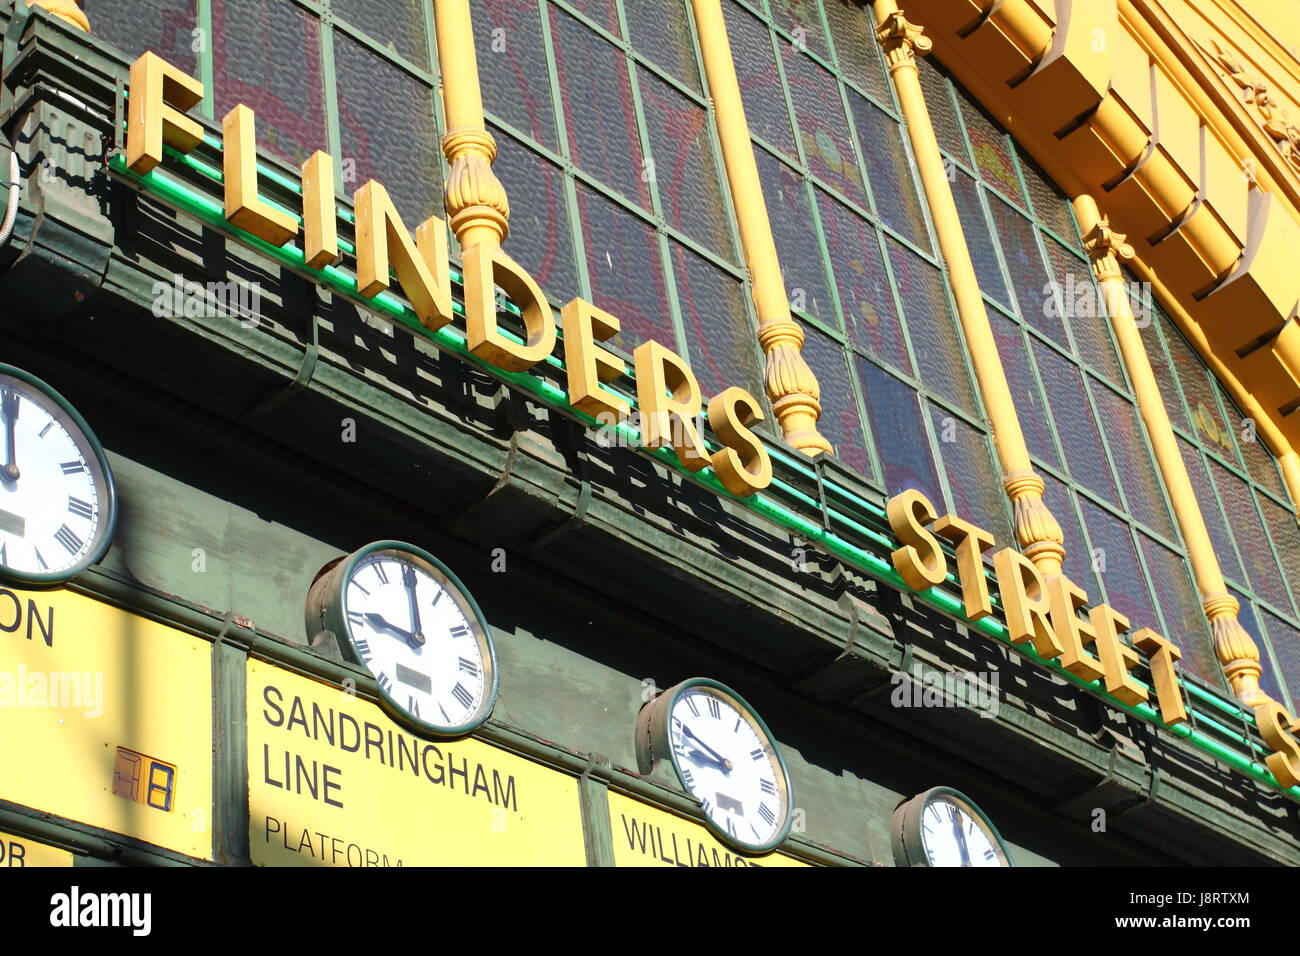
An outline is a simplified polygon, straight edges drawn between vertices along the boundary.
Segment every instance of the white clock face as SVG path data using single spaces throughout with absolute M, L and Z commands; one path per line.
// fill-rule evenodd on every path
M 959 802 L 936 796 L 926 804 L 920 818 L 921 838 L 929 865 L 933 867 L 998 867 L 1007 865 L 1003 851 L 982 820 Z
M 109 486 L 91 441 L 64 408 L 47 395 L 20 379 L 0 372 L 0 532 L 0 566 L 25 575 L 53 576 L 85 564 L 108 532 L 110 499 Z
M 486 718 L 494 687 L 491 648 L 471 603 L 440 570 L 411 552 L 384 549 L 371 552 L 358 560 L 344 585 L 343 606 L 353 647 L 360 662 L 367 667 L 391 702 L 421 723 L 443 730 L 464 730 Z
M 749 847 L 770 847 L 783 833 L 790 813 L 789 783 L 774 746 L 757 719 L 726 692 L 707 685 L 688 686 L 673 703 L 668 722 L 669 742 L 677 772 L 687 790 L 700 799 L 706 815 L 736 842 Z

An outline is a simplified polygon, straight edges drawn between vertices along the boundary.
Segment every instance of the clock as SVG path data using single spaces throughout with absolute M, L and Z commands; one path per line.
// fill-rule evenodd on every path
M 433 556 L 407 543 L 383 541 L 370 544 L 338 561 L 319 576 L 309 592 L 306 613 L 307 635 L 332 631 L 344 658 L 367 669 L 376 681 L 385 710 L 418 733 L 447 737 L 464 735 L 487 720 L 497 699 L 498 677 L 496 658 L 489 628 L 477 604 L 453 573 Z
M 649 773 L 657 759 L 669 759 L 684 790 L 699 801 L 707 825 L 723 842 L 745 853 L 767 853 L 782 844 L 790 832 L 793 815 L 793 800 L 789 777 L 782 755 L 763 721 L 735 691 L 713 680 L 696 678 L 685 681 L 661 694 L 642 708 L 637 720 L 637 751 L 642 773 Z
M 102 558 L 112 538 L 117 516 L 115 484 L 104 450 L 80 414 L 55 390 L 25 371 L 0 363 L 0 535 L 0 577 L 28 587 L 52 587 L 63 584 Z
M 891 823 L 891 839 L 896 865 L 904 866 L 957 867 L 1009 867 L 1013 865 L 1009 854 L 996 829 L 983 812 L 970 800 L 958 791 L 945 787 L 936 787 L 904 802 L 895 810 Z

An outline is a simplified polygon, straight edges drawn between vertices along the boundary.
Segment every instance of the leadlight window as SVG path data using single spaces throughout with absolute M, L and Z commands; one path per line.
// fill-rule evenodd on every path
M 1143 336 L 1191 480 L 1224 577 L 1242 606 L 1241 620 L 1261 646 L 1264 688 L 1278 699 L 1300 704 L 1300 533 L 1275 460 L 1250 418 L 1232 401 L 1166 312 L 1157 305 Z
M 626 354 L 639 342 L 654 338 L 686 356 L 706 395 L 737 383 L 765 402 L 762 357 L 757 346 L 755 318 L 744 271 L 691 18 L 686 0 L 586 0 L 482 0 L 473 11 L 485 111 L 501 150 L 498 172 L 510 195 L 513 231 L 505 246 L 558 302 L 579 294 L 622 319 L 623 332 L 612 343 Z

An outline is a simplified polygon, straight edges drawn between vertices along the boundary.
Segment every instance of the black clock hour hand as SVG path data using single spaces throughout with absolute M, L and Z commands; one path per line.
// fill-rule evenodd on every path
M 407 591 L 411 620 L 411 631 L 414 640 L 423 644 L 424 640 L 416 592 L 416 576 L 414 567 L 406 563 L 403 567 L 403 584 Z
M 17 481 L 21 475 L 16 459 L 16 423 L 19 411 L 19 397 L 17 393 L 11 390 L 6 390 L 3 395 L 2 412 L 5 419 L 6 442 L 7 448 L 7 463 L 4 467 L 3 474 L 6 481 Z
M 365 616 L 366 620 L 373 626 L 385 629 L 403 638 L 414 647 L 418 647 L 422 641 L 417 641 L 416 635 L 391 623 L 379 613 L 369 612 Z
M 687 725 L 683 724 L 683 734 L 693 740 L 698 747 L 696 748 L 699 752 L 703 753 L 720 766 L 726 771 L 733 769 L 733 765 L 731 761 L 725 758 L 720 755 L 701 740 Z

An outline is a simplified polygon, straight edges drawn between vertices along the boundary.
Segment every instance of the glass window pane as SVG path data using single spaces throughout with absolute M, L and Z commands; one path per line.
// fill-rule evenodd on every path
M 747 120 L 751 133 L 788 156 L 794 156 L 793 135 L 783 87 L 772 46 L 771 34 L 766 26 L 734 2 L 724 0 L 724 11 L 728 36 L 732 50 Z
M 472 10 L 482 95 L 486 109 L 542 144 L 553 149 L 557 146 L 555 121 L 546 64 L 537 0 L 483 0 Z
M 729 217 L 725 204 L 706 110 L 643 69 L 639 71 L 643 106 L 654 164 L 654 180 L 665 216 L 670 224 L 729 261 L 736 261 Z
M 216 116 L 219 121 L 234 106 L 243 103 L 256 112 L 258 147 L 297 167 L 318 149 L 325 149 L 325 117 L 319 25 L 315 17 L 288 4 L 266 0 L 212 0 L 214 80 Z M 371 121 L 393 128 L 393 135 L 404 132 L 389 114 Z M 346 81 L 344 69 L 338 66 L 340 84 Z
M 672 257 L 682 318 L 687 342 L 688 360 L 707 398 L 732 385 L 743 387 L 765 406 L 764 376 L 756 338 L 756 328 L 746 303 L 746 295 L 741 282 L 678 243 L 671 243 Z
M 499 146 L 494 170 L 507 189 L 510 199 L 510 233 L 504 244 L 505 251 L 526 268 L 543 290 L 563 302 L 579 294 L 571 226 L 562 171 L 503 132 L 494 131 Z
M 681 0 L 634 0 L 624 4 L 632 44 L 637 51 L 676 79 L 697 92 L 701 91 L 700 76 L 686 8 Z
M 1249 634 L 1256 638 L 1261 647 L 1261 657 L 1262 671 L 1260 677 L 1260 687 L 1273 699 L 1286 705 L 1289 698 L 1281 689 L 1281 678 L 1280 667 L 1274 666 L 1264 648 L 1272 645 L 1269 634 L 1260 625 L 1251 601 L 1242 593 L 1234 589 L 1229 589 L 1240 604 L 1239 621 Z
M 1178 444 L 1202 514 L 1223 574 L 1228 578 L 1242 585 L 1247 584 L 1244 572 L 1234 546 L 1218 499 L 1205 469 L 1205 463 L 1200 452 L 1188 442 L 1179 437 Z
M 908 373 L 912 370 L 901 325 L 896 313 L 889 282 L 882 260 L 876 227 L 818 189 L 819 206 L 830 259 L 851 341 L 871 354 Z
M 662 270 L 659 243 L 655 230 L 630 212 L 579 183 L 578 198 L 593 304 L 619 317 L 622 331 L 612 342 L 629 354 L 641 342 L 652 339 L 674 350 L 677 345 L 671 319 Z
M 1130 513 L 1141 522 L 1173 541 L 1178 538 L 1165 502 L 1161 482 L 1149 453 L 1137 410 L 1131 402 L 1095 380 L 1090 380 L 1088 384 L 1100 417 L 1105 423 L 1105 437 L 1115 461 L 1116 470 L 1121 478 Z
M 811 50 L 826 59 L 829 55 L 819 7 L 819 0 L 769 0 L 773 21 L 779 27 L 783 29 L 790 35 L 792 48 Z
M 1085 499 L 1080 499 L 1082 510 L 1093 548 L 1092 558 L 1106 591 L 1106 602 L 1128 618 L 1134 629 L 1146 626 L 1158 628 L 1160 619 L 1155 612 L 1154 605 L 1135 551 L 1129 526 L 1108 511 Z M 1187 659 L 1190 650 L 1177 634 L 1165 634 L 1167 638 L 1179 645 Z M 1096 601 L 1101 601 L 1101 594 L 1089 595 Z
M 838 64 L 845 77 L 858 84 L 881 103 L 888 104 L 892 102 L 878 43 L 875 38 L 874 23 L 869 12 L 853 0 L 824 0 L 824 9 L 829 25 Z
M 1076 511 L 1076 496 L 1068 490 L 1066 485 L 1050 474 L 1042 473 L 1045 485 L 1044 502 L 1061 527 L 1065 540 L 1066 554 L 1063 566 L 1064 574 L 1087 593 L 1094 603 L 1101 600 L 1102 591 L 1097 573 L 1101 565 L 1090 550 Z M 1014 543 L 1014 538 L 1008 538 L 1006 544 Z
M 955 178 L 952 184 L 953 196 L 981 291 L 1005 304 L 1010 305 L 995 246 L 996 238 L 986 217 L 974 178 L 964 171 L 954 167 Z
M 1261 613 L 1268 636 L 1280 669 L 1291 692 L 1291 708 L 1300 708 L 1300 630 L 1267 610 L 1262 610 Z
M 848 466 L 867 476 L 874 474 L 867 451 L 860 415 L 848 373 L 847 358 L 842 346 L 807 324 L 802 324 L 806 336 L 802 354 L 818 380 L 821 394 L 821 413 L 818 429 L 833 445 L 837 456 Z
M 1067 469 L 1076 481 L 1113 504 L 1118 503 L 1119 499 L 1106 454 L 1078 369 L 1045 344 L 1035 341 L 1034 350 L 1042 380 L 1052 408 L 1052 419 L 1055 423 L 1065 452 Z
M 930 115 L 937 139 L 941 148 L 961 162 L 969 164 L 969 160 L 953 100 L 945 76 L 929 57 L 921 56 L 915 58 L 920 78 L 927 110 Z
M 883 222 L 923 250 L 931 250 L 921 199 L 913 175 L 913 167 L 903 142 L 901 126 L 884 112 L 851 90 L 848 96 L 862 153 L 867 169 L 877 214 Z
M 1070 347 L 1060 315 L 1060 307 L 1055 298 L 1037 243 L 1037 232 L 1028 219 L 997 197 L 989 196 L 989 205 L 996 224 L 1008 270 L 1014 287 L 1022 319 L 1066 349 Z
M 977 415 L 974 388 L 965 364 L 965 350 L 939 270 L 893 239 L 887 241 L 896 286 L 921 378 L 927 387 L 973 417 Z
M 785 69 L 804 153 L 811 173 L 846 197 L 864 208 L 868 205 L 862 179 L 845 115 L 838 85 L 832 76 L 806 55 L 798 53 L 786 58 Z
M 1063 315 L 1073 334 L 1079 359 L 1116 385 L 1124 386 L 1126 381 L 1119 357 L 1112 339 L 1109 318 L 1094 280 L 1090 265 L 1054 240 L 1044 236 L 1044 242 Z
M 959 90 L 961 110 L 975 163 L 982 178 L 997 188 L 1009 199 L 1023 208 L 1025 204 L 1008 144 L 1009 138 L 970 96 Z
M 1081 249 L 1077 228 L 1071 213 L 1068 200 L 1059 189 L 1020 147 L 1016 145 L 1015 150 L 1028 191 L 1034 216 L 1077 251 Z
M 1222 673 L 1214 653 L 1208 621 L 1204 614 L 1185 560 L 1179 555 L 1139 532 L 1139 538 L 1148 567 L 1159 589 L 1161 609 L 1170 632 L 1163 635 L 1174 642 L 1183 652 L 1182 664 L 1211 686 L 1222 686 Z M 1155 620 L 1131 620 L 1131 628 L 1134 632 L 1142 627 L 1158 627 Z
M 1178 384 L 1155 322 L 1151 321 L 1147 326 L 1141 329 L 1143 345 L 1151 365 L 1167 411 L 1173 426 L 1186 431 L 1195 432 L 1184 406 Z
M 1250 582 L 1257 594 L 1284 612 L 1291 613 L 1291 603 L 1282 584 L 1279 568 L 1270 549 L 1262 545 L 1268 540 L 1255 507 L 1254 498 L 1244 481 L 1232 474 L 1217 462 L 1211 461 L 1210 468 L 1213 480 L 1231 520 L 1231 529 L 1245 563 Z
M 1012 544 L 1015 540 L 1006 498 L 998 474 L 988 436 L 938 405 L 930 403 L 929 409 L 939 455 L 951 495 L 948 505 L 953 512 L 972 521 L 992 534 L 1000 545 Z
M 1230 428 L 1218 405 L 1216 390 L 1202 361 L 1168 319 L 1165 319 L 1164 338 L 1171 356 L 1183 397 L 1189 407 L 1198 440 L 1231 462 L 1239 463 Z
M 338 74 L 338 111 L 344 163 L 355 161 L 356 187 L 373 178 L 380 180 L 386 187 L 410 230 L 431 215 L 442 215 L 442 180 L 438 131 L 435 126 L 435 109 L 431 89 L 338 32 L 334 33 L 335 67 Z M 375 110 L 375 103 L 386 104 L 382 113 Z
M 133 61 L 147 51 L 152 51 L 171 64 L 197 77 L 198 59 L 193 49 L 196 29 L 198 0 L 95 0 L 89 11 L 94 36 L 119 48 Z
M 824 259 L 813 223 L 807 186 L 802 176 L 764 150 L 756 148 L 755 153 L 765 201 L 768 210 L 788 297 L 796 311 L 815 317 L 828 326 L 840 326 L 840 321 L 834 309 L 825 271 Z
M 573 18 L 551 7 L 551 18 L 557 68 L 572 160 L 582 169 L 648 210 L 650 201 L 640 138 L 633 106 L 633 95 L 625 54 Z
M 1286 580 L 1293 594 L 1300 590 L 1300 529 L 1297 525 L 1295 514 L 1292 510 L 1277 503 L 1271 499 L 1257 493 L 1256 497 L 1269 530 L 1276 553 Z
M 420 67 L 427 69 L 429 64 L 426 29 L 426 8 L 430 6 L 422 0 L 331 0 L 331 10 L 335 18 L 361 30 L 384 47 Z
M 910 488 L 919 489 L 935 504 L 945 500 L 931 453 L 931 441 L 922 418 L 918 395 L 912 387 L 869 361 L 859 358 L 856 362 L 863 388 L 863 396 L 874 435 L 877 453 L 883 469 L 886 492 L 891 495 Z
M 594 22 L 616 36 L 622 36 L 616 4 L 616 0 L 566 0 L 570 6 L 584 14 Z
M 990 310 L 990 320 L 1002 366 L 1006 374 L 1019 420 L 1031 455 L 1059 469 L 1063 467 L 1050 429 L 1050 416 L 1025 351 L 1024 334 L 1018 324 L 995 310 Z

